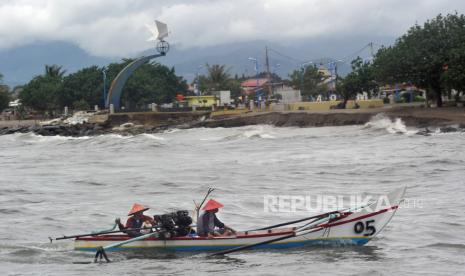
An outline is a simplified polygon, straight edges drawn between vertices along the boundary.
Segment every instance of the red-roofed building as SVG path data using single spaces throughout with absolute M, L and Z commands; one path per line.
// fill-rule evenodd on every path
M 254 78 L 255 79 L 250 79 L 246 80 L 241 83 L 241 87 L 246 95 L 250 94 L 258 90 L 265 90 L 267 87 L 269 83 L 269 80 L 266 78 L 259 78 L 258 80 Z
M 250 79 L 246 80 L 241 83 L 241 87 L 246 88 L 256 88 L 257 86 L 257 79 Z M 268 83 L 268 79 L 266 78 L 261 78 L 259 79 L 258 80 L 258 86 L 261 87 Z

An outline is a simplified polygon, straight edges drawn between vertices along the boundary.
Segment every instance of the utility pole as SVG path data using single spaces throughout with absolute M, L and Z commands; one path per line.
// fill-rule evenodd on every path
M 338 79 L 337 66 L 337 62 L 335 62 L 335 90 L 337 93 L 337 83 Z
M 370 48 L 370 53 L 373 60 L 374 57 L 374 51 L 373 42 L 370 42 L 369 44 Z
M 272 93 L 272 83 L 270 71 L 269 58 L 268 53 L 268 49 L 266 45 L 265 49 L 266 67 L 267 72 L 268 88 L 268 95 L 267 99 L 270 100 Z
M 106 73 L 106 68 L 103 68 L 102 72 L 103 78 L 103 108 L 101 109 L 105 109 L 106 101 L 106 76 L 107 78 Z

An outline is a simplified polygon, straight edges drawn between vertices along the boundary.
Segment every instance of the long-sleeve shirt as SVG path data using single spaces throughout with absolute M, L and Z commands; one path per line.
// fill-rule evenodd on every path
M 213 234 L 214 232 L 215 227 L 222 228 L 226 226 L 216 217 L 215 213 L 209 212 L 204 212 L 199 218 L 198 222 L 197 223 L 197 234 L 200 236 L 206 236 L 210 233 Z
M 148 216 L 142 215 L 141 217 L 137 219 L 134 217 L 132 217 L 128 218 L 127 223 L 126 221 L 125 229 L 130 228 L 141 228 L 143 223 L 146 222 L 147 222 L 153 225 L 154 223 L 154 219 Z
M 148 216 L 143 215 L 139 218 L 136 218 L 133 216 L 129 218 L 128 219 L 125 226 L 121 225 L 119 225 L 120 230 L 131 229 L 137 228 L 141 228 L 144 222 L 147 222 L 153 225 L 155 224 L 154 219 Z M 126 234 L 132 237 L 136 237 L 142 235 L 142 233 L 138 230 L 133 230 L 129 231 L 125 231 Z

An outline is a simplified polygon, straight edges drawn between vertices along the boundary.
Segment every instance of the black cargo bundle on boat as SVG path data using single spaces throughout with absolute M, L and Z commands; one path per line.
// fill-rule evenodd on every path
M 158 222 L 162 232 L 169 233 L 171 237 L 177 237 L 184 236 L 188 235 L 191 231 L 192 218 L 189 215 L 188 210 L 180 210 L 178 211 L 161 215 L 154 215 L 154 219 Z

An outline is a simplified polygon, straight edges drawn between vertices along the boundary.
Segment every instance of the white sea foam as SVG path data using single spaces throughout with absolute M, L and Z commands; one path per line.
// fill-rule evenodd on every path
M 391 120 L 390 118 L 385 115 L 381 113 L 375 116 L 368 122 L 363 126 L 366 128 L 378 130 L 385 130 L 389 133 L 394 134 L 399 134 L 412 135 L 416 134 L 419 130 L 412 129 L 408 129 L 404 123 L 400 118 L 396 118 L 395 120 Z
M 157 136 L 153 134 L 145 133 L 141 134 L 142 137 L 144 137 L 155 140 L 162 141 L 163 141 L 167 140 L 163 137 Z
M 45 136 L 39 135 L 32 133 L 24 133 L 26 134 L 21 134 L 18 138 L 31 141 L 38 142 L 49 142 L 58 141 L 79 140 L 87 140 L 93 138 L 90 136 L 82 136 L 78 137 L 66 136 L 55 135 L 51 136 Z
M 271 127 L 259 126 L 252 127 L 253 128 L 242 133 L 241 136 L 247 138 L 254 138 L 271 139 L 275 139 L 276 137 L 272 135 L 272 132 L 268 129 Z
M 168 129 L 164 131 L 162 132 L 164 133 L 175 133 L 181 131 L 181 129 L 175 128 L 170 128 L 172 129 Z

